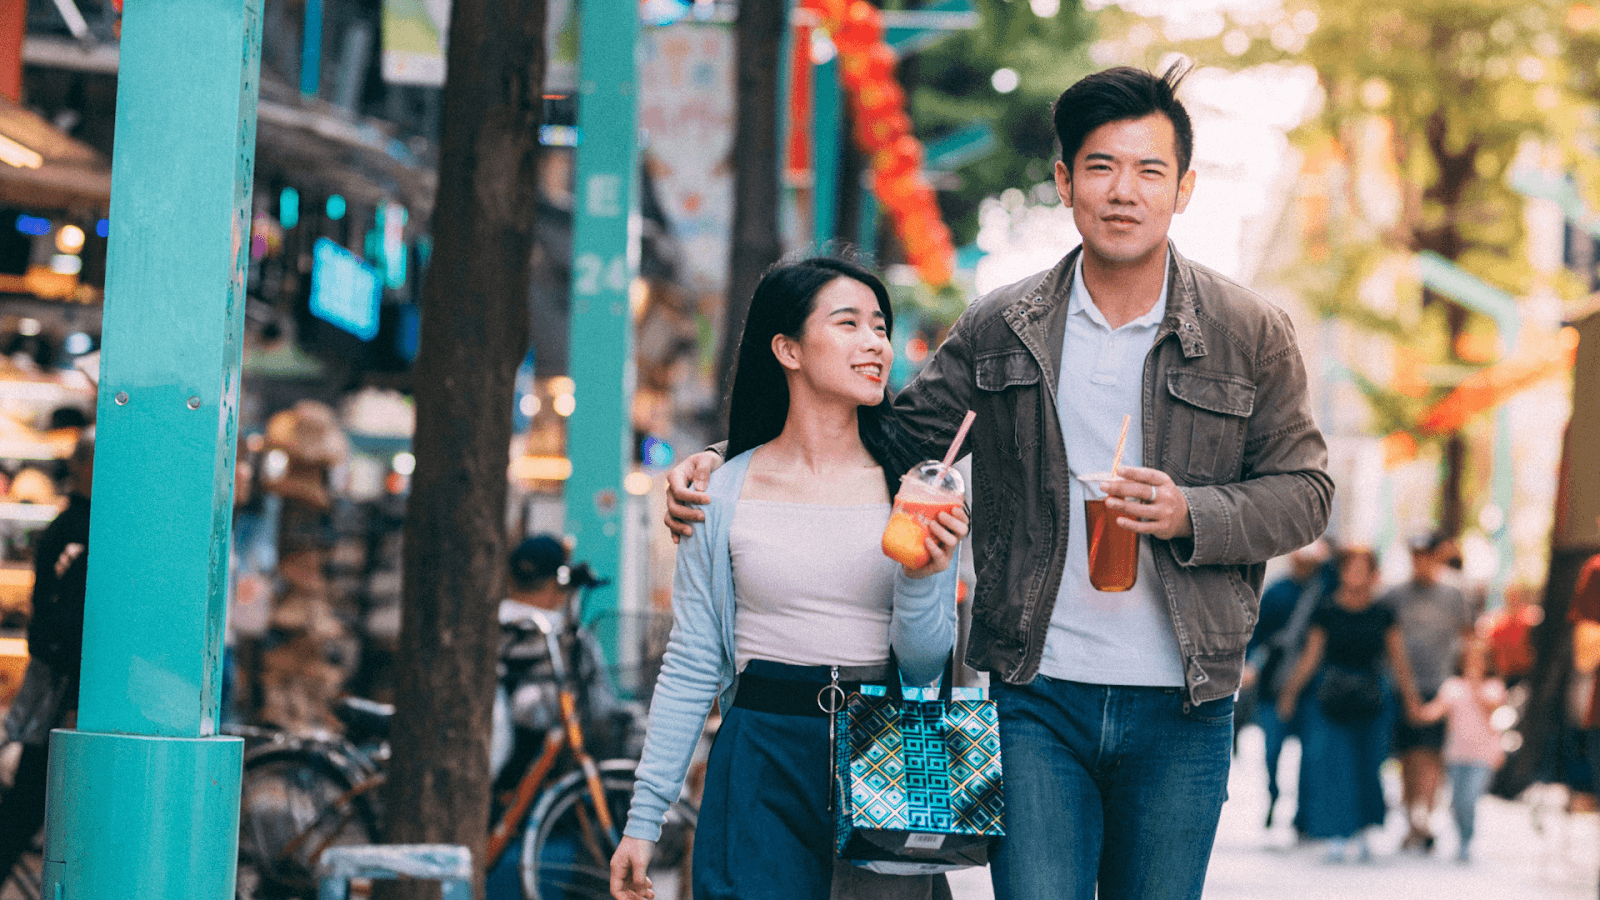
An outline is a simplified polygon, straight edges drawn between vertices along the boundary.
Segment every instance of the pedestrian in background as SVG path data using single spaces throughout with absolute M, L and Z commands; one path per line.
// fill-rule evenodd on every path
M 1504 606 L 1483 616 L 1479 621 L 1478 631 L 1487 639 L 1492 669 L 1504 682 L 1507 689 L 1514 688 L 1534 670 L 1535 653 L 1530 634 L 1543 620 L 1543 606 L 1528 601 L 1535 591 L 1527 585 L 1515 584 L 1506 589 Z
M 1446 722 L 1444 758 L 1451 787 L 1451 808 L 1458 835 L 1457 862 L 1470 862 L 1470 845 L 1474 835 L 1476 806 L 1494 773 L 1505 760 L 1499 732 L 1492 724 L 1491 716 L 1506 700 L 1506 687 L 1500 678 L 1490 676 L 1488 645 L 1483 639 L 1473 638 L 1463 644 L 1458 675 L 1446 680 L 1434 700 L 1421 706 L 1413 716 L 1418 723 Z
M 1302 754 L 1299 802 L 1301 808 L 1296 818 L 1309 838 L 1328 840 L 1326 859 L 1333 862 L 1345 861 L 1352 850 L 1358 861 L 1371 859 L 1366 830 L 1383 825 L 1386 809 L 1379 771 L 1389 752 L 1391 732 L 1397 711 L 1396 690 L 1409 710 L 1419 706 L 1403 639 L 1392 608 L 1373 602 L 1379 567 L 1375 553 L 1366 547 L 1342 550 L 1337 560 L 1338 582 L 1332 602 L 1313 613 L 1304 650 L 1279 699 L 1278 713 L 1285 722 L 1294 718 L 1300 705 Z M 1392 679 L 1384 674 L 1385 662 Z
M 1242 691 L 1249 690 L 1255 694 L 1255 721 L 1263 733 L 1269 803 L 1264 827 L 1272 828 L 1275 807 L 1280 795 L 1278 771 L 1282 748 L 1288 736 L 1297 733 L 1294 721 L 1280 719 L 1277 707 L 1282 688 L 1294 670 L 1309 625 L 1311 614 L 1328 595 L 1328 586 L 1333 579 L 1327 567 L 1330 551 L 1326 541 L 1320 539 L 1288 555 L 1289 573 L 1263 591 L 1259 617 L 1247 649 Z
M 22 685 L 4 721 L 7 736 L 23 745 L 12 786 L 0 803 L 0 884 L 4 881 L 45 821 L 50 732 L 53 728 L 73 726 L 78 708 L 95 438 L 91 429 L 78 438 L 70 463 L 69 505 L 37 536 L 34 552 L 34 581 L 31 597 L 32 611 L 27 630 L 29 662 Z
M 896 678 L 920 685 L 935 682 L 952 652 L 955 632 L 956 547 L 967 531 L 965 512 L 940 513 L 925 542 L 929 560 L 914 570 L 886 558 L 880 544 L 900 477 L 924 457 L 901 430 L 886 391 L 893 315 L 886 289 L 874 275 L 840 259 L 816 258 L 769 270 L 755 291 L 742 336 L 730 404 L 729 461 L 710 478 L 707 522 L 680 543 L 673 591 L 674 625 L 654 694 L 646 741 L 625 833 L 611 864 L 611 891 L 618 900 L 646 900 L 654 895 L 646 874 L 666 808 L 677 799 L 712 702 L 719 702 L 724 715 L 709 757 L 693 849 L 693 896 L 699 900 L 827 900 L 830 896 L 892 900 L 933 897 L 933 877 L 879 875 L 834 860 L 830 726 L 826 703 L 832 683 L 846 691 Z
M 1572 666 L 1575 675 L 1588 676 L 1593 686 L 1582 700 L 1578 724 L 1584 731 L 1588 760 L 1592 772 L 1600 773 L 1600 714 L 1600 678 L 1593 677 L 1600 668 L 1600 554 L 1595 554 L 1588 559 L 1580 570 L 1569 607 L 1568 617 L 1572 627 Z
M 1454 540 L 1440 531 L 1414 537 L 1410 543 L 1412 574 L 1409 581 L 1385 593 L 1378 602 L 1395 610 L 1422 703 L 1433 700 L 1443 683 L 1454 671 L 1462 642 L 1474 635 L 1474 617 L 1464 592 L 1441 579 L 1446 568 L 1460 570 L 1460 552 Z M 1444 778 L 1443 746 L 1446 733 L 1442 721 L 1419 726 L 1402 717 L 1396 724 L 1392 752 L 1400 758 L 1403 807 L 1407 815 L 1408 830 L 1400 849 L 1430 854 L 1436 844 L 1430 823 Z

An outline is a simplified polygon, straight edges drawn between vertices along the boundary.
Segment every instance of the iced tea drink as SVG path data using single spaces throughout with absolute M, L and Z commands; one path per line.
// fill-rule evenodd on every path
M 934 459 L 920 463 L 915 471 L 902 477 L 902 485 L 896 496 L 890 518 L 882 538 L 882 550 L 888 557 L 912 569 L 917 569 L 927 565 L 931 558 L 925 544 L 928 535 L 928 523 L 934 520 L 940 512 L 952 512 L 963 504 L 964 487 L 960 473 Z
M 1089 575 L 1092 586 L 1101 592 L 1118 592 L 1130 590 L 1136 584 L 1139 535 L 1116 524 L 1117 514 L 1106 507 L 1106 494 L 1101 487 L 1102 483 L 1122 480 L 1110 472 L 1078 476 L 1083 485 L 1085 498 L 1085 525 L 1088 542 Z

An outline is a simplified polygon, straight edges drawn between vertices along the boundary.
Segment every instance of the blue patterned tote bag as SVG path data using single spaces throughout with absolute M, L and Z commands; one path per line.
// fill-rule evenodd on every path
M 1003 830 L 1004 807 L 1001 758 L 996 709 L 982 688 L 952 688 L 948 666 L 940 689 L 868 686 L 850 694 L 835 714 L 833 804 L 836 814 L 836 852 L 839 859 L 883 874 L 928 874 L 985 865 Z

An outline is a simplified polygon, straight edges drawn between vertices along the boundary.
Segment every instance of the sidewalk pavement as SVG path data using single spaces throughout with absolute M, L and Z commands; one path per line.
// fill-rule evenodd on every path
M 1406 825 L 1396 810 L 1399 792 L 1398 770 L 1392 762 L 1383 771 L 1391 811 L 1385 829 L 1370 840 L 1374 858 L 1368 863 L 1325 863 L 1321 843 L 1296 844 L 1290 823 L 1295 807 L 1295 783 L 1299 752 L 1295 740 L 1286 745 L 1280 769 L 1286 776 L 1272 829 L 1263 829 L 1267 801 L 1260 730 L 1248 726 L 1241 734 L 1230 778 L 1230 797 L 1224 808 L 1203 896 L 1209 900 L 1489 900 L 1595 900 L 1600 869 L 1600 819 L 1594 814 L 1567 814 L 1563 787 L 1536 785 L 1515 803 L 1486 796 L 1479 804 L 1473 862 L 1464 865 L 1454 862 L 1456 843 L 1445 794 L 1433 826 L 1440 839 L 1434 855 L 1424 857 L 1396 851 Z M 950 880 L 955 900 L 993 900 L 992 889 L 985 868 L 952 873 Z

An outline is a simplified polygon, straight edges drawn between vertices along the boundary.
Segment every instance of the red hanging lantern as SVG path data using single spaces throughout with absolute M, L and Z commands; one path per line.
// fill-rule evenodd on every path
M 875 44 L 881 43 L 885 35 L 881 17 L 876 7 L 864 0 L 854 0 L 849 6 L 834 37 L 834 44 L 842 51 L 859 52 L 864 53 Z
M 954 252 L 948 227 L 943 223 L 933 190 L 921 172 L 924 155 L 922 146 L 912 134 L 912 124 L 905 112 L 905 94 L 894 74 L 899 59 L 883 40 L 884 30 L 879 10 L 866 0 L 803 0 L 803 7 L 815 12 L 837 48 L 841 80 L 847 91 L 855 123 L 855 141 L 872 159 L 872 187 L 902 244 L 908 260 L 928 284 L 948 284 L 953 270 Z

